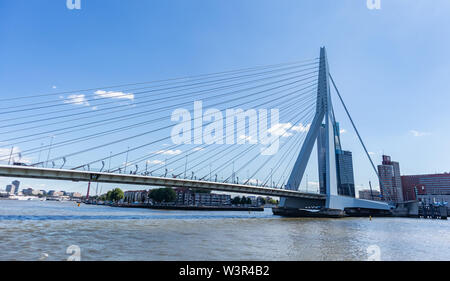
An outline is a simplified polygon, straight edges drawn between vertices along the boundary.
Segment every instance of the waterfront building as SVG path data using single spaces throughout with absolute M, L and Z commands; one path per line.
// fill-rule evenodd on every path
M 73 192 L 68 195 L 72 198 L 81 198 L 82 196 L 82 194 L 78 192 Z
M 382 165 L 378 165 L 378 171 L 380 182 L 380 187 L 382 198 L 385 200 L 383 201 L 399 203 L 404 201 L 403 197 L 402 184 L 400 172 L 400 167 L 398 162 L 391 161 L 391 157 L 383 154 L 382 159 Z
M 32 193 L 33 189 L 31 188 L 26 188 L 28 189 L 23 189 L 22 191 L 23 195 L 28 196 L 32 195 Z
M 15 190 L 14 194 L 17 195 L 19 191 L 20 181 L 16 180 L 15 179 L 12 183 L 12 184 L 15 188 Z
M 227 206 L 231 205 L 231 196 L 226 194 L 202 193 L 196 193 L 186 189 L 176 189 L 176 198 L 175 205 L 196 206 Z
M 363 189 L 365 190 L 359 190 L 359 199 L 373 200 L 377 201 L 381 201 L 381 193 L 377 190 Z
M 16 181 L 14 181 L 10 184 L 6 186 L 6 192 L 7 192 L 12 195 L 15 194 L 13 195 L 18 195 L 19 191 L 20 181 L 14 180 Z
M 15 188 L 14 186 L 10 184 L 11 185 L 6 185 L 6 192 L 9 194 L 15 194 Z
M 125 191 L 124 194 L 123 202 L 130 203 L 132 203 L 131 204 L 136 202 L 139 203 L 144 203 L 148 201 L 148 196 L 149 192 L 146 190 L 134 190 L 129 191 Z
M 36 196 L 44 194 L 39 190 L 35 190 L 31 188 L 26 188 L 28 189 L 23 189 L 22 191 L 23 195 L 28 196 Z
M 336 165 L 337 174 L 338 194 L 344 196 L 348 196 L 355 197 L 354 170 L 353 172 L 352 154 L 350 151 L 346 151 L 342 150 L 340 139 L 340 131 L 339 124 L 340 123 L 336 122 L 334 128 L 335 137 Z M 319 185 L 321 194 L 326 194 L 326 165 L 325 167 L 326 159 L 326 143 L 325 124 L 322 124 L 317 141 L 317 148 L 319 168 Z
M 59 191 L 51 190 L 46 194 L 49 196 L 54 197 L 58 197 L 63 196 L 63 192 Z
M 426 203 L 441 202 L 450 202 L 450 173 L 443 173 L 441 174 L 410 175 L 401 176 L 404 197 L 406 201 L 412 200 L 418 200 Z

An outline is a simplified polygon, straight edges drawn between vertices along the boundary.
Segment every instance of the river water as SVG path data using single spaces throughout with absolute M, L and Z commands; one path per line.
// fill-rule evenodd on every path
M 450 260 L 450 221 L 401 218 L 375 218 L 371 221 L 367 218 L 320 219 L 298 218 L 283 218 L 272 215 L 271 208 L 261 212 L 195 211 L 174 211 L 124 208 L 84 205 L 79 206 L 74 202 L 52 202 L 0 200 L 0 260 L 66 260 L 74 255 L 84 260 L 280 260 Z

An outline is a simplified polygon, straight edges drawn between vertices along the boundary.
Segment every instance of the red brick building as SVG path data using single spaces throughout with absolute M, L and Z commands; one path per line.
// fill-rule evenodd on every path
M 407 175 L 401 177 L 403 190 L 403 196 L 405 201 L 416 200 L 421 199 L 417 197 L 428 195 L 450 195 L 450 173 L 444 173 L 442 174 L 413 175 Z

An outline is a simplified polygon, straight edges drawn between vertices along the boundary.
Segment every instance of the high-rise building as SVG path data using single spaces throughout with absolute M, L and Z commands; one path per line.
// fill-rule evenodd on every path
M 352 153 L 349 151 L 345 151 L 341 149 L 340 134 L 339 123 L 336 122 L 334 127 L 335 141 L 337 179 L 338 189 L 338 194 L 344 196 L 348 196 L 355 197 L 354 172 L 353 173 Z M 317 147 L 319 171 L 319 178 L 320 194 L 326 194 L 326 165 L 325 167 L 326 159 L 326 141 L 325 126 L 323 123 L 320 129 L 318 138 Z
M 13 194 L 18 195 L 19 191 L 20 181 L 14 180 L 11 184 L 6 186 L 6 192 L 10 193 L 8 194 Z
M 15 179 L 12 183 L 12 184 L 15 188 L 15 190 L 14 194 L 15 194 L 17 195 L 19 191 L 20 181 L 16 180 Z
M 15 188 L 14 186 L 10 184 L 11 185 L 6 185 L 6 192 L 8 192 L 10 194 L 14 194 L 15 192 Z
M 352 153 L 349 151 L 338 150 L 336 153 L 336 158 L 338 174 L 338 194 L 348 196 L 355 197 L 355 191 L 354 178 L 352 158 Z
M 383 154 L 382 159 L 382 165 L 378 165 L 378 171 L 380 182 L 380 188 L 383 199 L 388 202 L 395 202 L 395 203 L 404 201 L 403 196 L 402 183 L 401 179 L 399 163 L 397 162 L 391 161 L 391 157 Z

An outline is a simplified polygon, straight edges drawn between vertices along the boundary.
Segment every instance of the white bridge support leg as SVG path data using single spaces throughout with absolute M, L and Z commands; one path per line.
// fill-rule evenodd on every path
M 318 136 L 322 124 L 325 118 L 326 150 L 326 161 L 325 165 L 326 169 L 326 191 L 327 199 L 324 207 L 329 208 L 333 208 L 334 202 L 332 195 L 337 195 L 337 179 L 336 170 L 335 147 L 334 125 L 331 100 L 329 79 L 328 62 L 325 47 L 321 47 L 320 54 L 319 72 L 316 111 L 314 118 L 298 157 L 295 163 L 287 183 L 286 189 L 293 190 L 298 190 L 306 169 L 313 148 Z M 280 207 L 292 207 L 303 208 L 307 202 L 301 202 L 297 199 L 281 198 Z
M 322 124 L 325 123 L 325 160 L 318 161 L 325 161 L 324 166 L 326 170 L 325 182 L 326 192 L 326 200 L 322 201 L 318 201 L 299 198 L 281 198 L 280 203 L 280 208 L 292 208 L 297 209 L 314 208 L 318 208 L 322 209 L 322 215 L 329 216 L 344 216 L 344 208 L 363 208 L 381 210 L 389 210 L 388 205 L 384 203 L 356 199 L 351 197 L 338 196 L 338 185 L 336 163 L 335 122 L 330 91 L 329 68 L 325 46 L 320 49 L 320 62 L 316 108 L 316 112 L 312 123 L 298 157 L 286 185 L 286 189 L 291 190 L 298 190 L 306 169 L 314 145 L 317 140 Z

